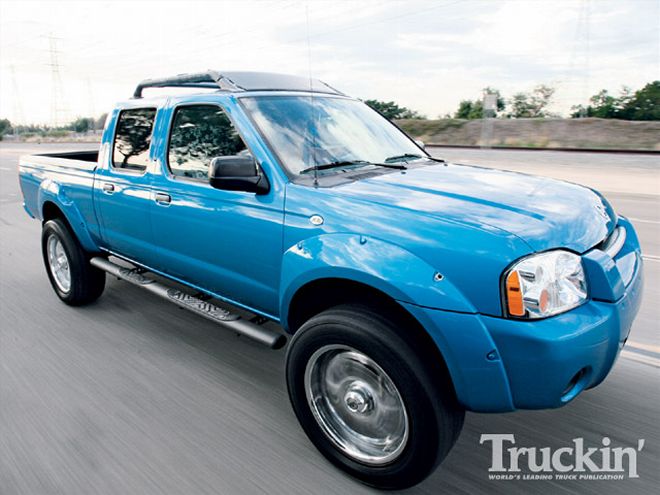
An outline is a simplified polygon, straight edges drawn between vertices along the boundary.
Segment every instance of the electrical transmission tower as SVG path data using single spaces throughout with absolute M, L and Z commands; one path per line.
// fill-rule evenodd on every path
M 13 104 L 13 119 L 16 124 L 21 124 L 25 123 L 23 117 L 23 113 L 20 95 L 15 72 L 15 67 L 11 64 L 10 69 L 12 80 Z M 16 129 L 14 132 L 16 133 Z
M 65 103 L 64 91 L 60 73 L 59 54 L 56 43 L 58 39 L 49 34 L 50 56 L 50 63 L 52 79 L 51 98 L 51 126 L 58 127 L 68 123 L 68 109 Z
M 582 0 L 579 13 L 578 22 L 578 40 L 582 42 L 584 51 L 581 62 L 583 75 L 582 84 L 582 100 L 584 103 L 580 111 L 580 117 L 586 117 L 587 107 L 589 105 L 590 87 L 591 55 L 591 35 L 590 31 L 591 25 L 591 0 Z

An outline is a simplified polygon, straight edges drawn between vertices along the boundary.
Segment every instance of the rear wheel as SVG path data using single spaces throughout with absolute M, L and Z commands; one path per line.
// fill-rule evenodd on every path
M 394 324 L 367 308 L 359 306 L 341 306 L 323 312 L 309 320 L 293 337 L 287 353 L 287 383 L 293 408 L 305 432 L 322 454 L 340 468 L 367 484 L 381 488 L 398 489 L 413 486 L 426 478 L 445 457 L 455 442 L 462 426 L 464 411 L 457 405 L 453 390 L 446 380 L 434 377 L 432 369 L 399 334 Z
M 42 234 L 42 253 L 48 277 L 55 292 L 62 301 L 70 305 L 83 305 L 98 299 L 104 290 L 106 273 L 90 265 L 88 256 L 75 236 L 64 221 L 60 219 L 54 219 L 46 222 L 43 227 Z

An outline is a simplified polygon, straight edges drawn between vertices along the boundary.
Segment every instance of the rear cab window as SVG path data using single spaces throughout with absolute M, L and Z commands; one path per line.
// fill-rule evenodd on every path
M 113 150 L 112 165 L 113 169 L 137 171 L 141 172 L 146 170 L 149 158 L 149 151 L 156 112 L 155 108 L 121 110 L 118 118 Z

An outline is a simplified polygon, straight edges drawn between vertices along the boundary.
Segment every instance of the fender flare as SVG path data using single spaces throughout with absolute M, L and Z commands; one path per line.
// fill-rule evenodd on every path
M 280 286 L 280 315 L 282 323 L 287 321 L 289 306 L 298 290 L 312 281 L 328 278 L 340 278 L 362 283 L 377 289 L 398 301 L 431 308 L 468 313 L 477 313 L 472 305 L 454 285 L 445 276 L 440 280 L 435 279 L 436 273 L 442 273 L 440 267 L 435 267 L 410 252 L 395 244 L 372 237 L 345 233 L 331 233 L 312 237 L 299 242 L 285 251 L 283 256 Z
M 37 194 L 39 209 L 39 214 L 44 221 L 43 209 L 47 202 L 51 202 L 60 209 L 80 243 L 86 251 L 98 251 L 99 247 L 93 239 L 89 231 L 83 216 L 74 202 L 66 195 L 66 189 L 61 187 L 58 183 L 50 179 L 46 179 L 41 183 Z
M 284 254 L 282 268 L 280 309 L 281 323 L 287 328 L 289 306 L 298 290 L 313 281 L 326 278 L 345 279 L 362 283 L 379 290 L 398 302 L 428 333 L 446 364 L 460 402 L 470 410 L 487 411 L 514 411 L 506 373 L 497 353 L 495 343 L 478 316 L 477 311 L 465 296 L 445 277 L 438 281 L 433 276 L 442 272 L 442 267 L 436 267 L 399 246 L 379 239 L 353 234 L 335 233 L 309 238 L 289 248 Z M 489 361 L 485 355 L 495 351 L 493 360 Z

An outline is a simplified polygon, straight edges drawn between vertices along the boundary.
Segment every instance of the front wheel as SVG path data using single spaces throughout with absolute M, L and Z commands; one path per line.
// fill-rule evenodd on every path
M 287 356 L 287 383 L 293 408 L 306 434 L 323 455 L 337 466 L 363 482 L 380 488 L 397 489 L 410 487 L 425 479 L 445 457 L 457 438 L 463 423 L 464 412 L 456 403 L 453 390 L 444 377 L 432 377 L 434 368 L 424 361 L 400 335 L 393 323 L 365 307 L 357 306 L 341 306 L 324 312 L 312 318 L 297 332 L 290 344 Z
M 59 219 L 46 221 L 42 230 L 42 251 L 44 262 L 49 279 L 54 290 L 60 299 L 67 304 L 76 306 L 89 303 L 97 299 L 102 294 L 105 284 L 105 273 L 89 264 L 89 258 L 77 239 L 63 220 Z

